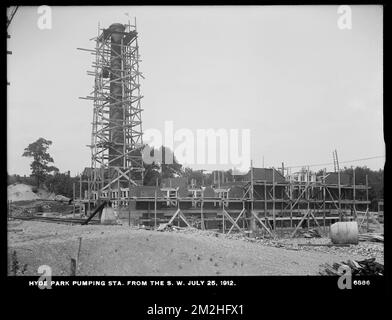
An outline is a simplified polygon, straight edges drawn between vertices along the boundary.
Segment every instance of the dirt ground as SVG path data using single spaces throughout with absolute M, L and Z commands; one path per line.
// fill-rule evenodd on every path
M 339 248 L 299 247 L 297 243 L 305 243 L 310 241 L 329 242 L 327 238 L 309 239 L 299 238 L 291 240 L 284 239 L 279 241 L 248 239 L 243 239 L 235 235 L 228 236 L 208 231 L 195 230 L 159 232 L 118 225 L 113 226 L 95 225 L 68 225 L 42 222 L 13 220 L 8 223 L 8 232 L 9 264 L 11 260 L 11 255 L 15 250 L 19 266 L 27 265 L 23 275 L 37 275 L 37 270 L 40 265 L 50 265 L 54 275 L 70 275 L 70 258 L 76 258 L 78 249 L 78 237 L 82 237 L 82 242 L 77 275 L 171 276 L 227 275 L 318 275 L 320 264 L 344 261 L 348 259 L 362 259 L 377 254 L 377 260 L 383 262 L 383 243 L 364 243 L 348 248 Z

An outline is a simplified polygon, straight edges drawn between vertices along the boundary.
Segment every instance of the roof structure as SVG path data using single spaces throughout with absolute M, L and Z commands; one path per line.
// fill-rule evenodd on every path
M 152 198 L 150 197 L 155 197 L 155 192 L 157 193 L 157 197 L 162 197 L 163 195 L 162 191 L 154 186 L 131 186 L 130 192 L 130 196 L 133 197 L 147 197 Z
M 99 172 L 103 169 L 97 168 L 85 167 L 82 173 L 82 176 L 88 177 L 92 177 L 94 171 L 99 174 Z
M 338 174 L 337 172 L 330 172 L 329 174 L 328 172 L 325 178 L 325 183 L 331 185 L 337 185 L 339 181 Z M 345 173 L 340 173 L 340 184 L 343 185 L 351 185 L 351 178 L 349 174 Z
M 277 169 L 267 168 L 253 168 L 253 180 L 256 181 L 263 181 L 270 182 L 272 183 L 274 179 L 276 183 L 282 183 L 286 182 L 286 180 L 282 173 L 276 170 Z M 242 182 L 251 180 L 251 172 L 249 169 L 248 173 L 247 173 L 240 178 L 237 175 L 236 179 L 238 179 L 242 181 Z
M 174 188 L 183 187 L 187 187 L 188 183 L 187 178 L 183 177 L 176 177 L 174 178 L 166 178 L 162 180 L 162 187 L 165 188 Z

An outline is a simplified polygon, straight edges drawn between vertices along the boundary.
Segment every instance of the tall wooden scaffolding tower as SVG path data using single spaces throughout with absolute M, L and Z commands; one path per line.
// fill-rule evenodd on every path
M 116 204 L 122 196 L 122 188 L 127 188 L 131 185 L 143 185 L 143 169 L 142 150 L 143 146 L 142 133 L 141 104 L 140 77 L 144 77 L 139 70 L 140 54 L 139 56 L 138 35 L 135 18 L 133 26 L 129 21 L 126 25 L 115 23 L 108 28 L 98 28 L 98 35 L 94 38 L 95 44 L 95 49 L 78 49 L 90 52 L 94 57 L 93 70 L 86 73 L 94 77 L 94 90 L 84 99 L 93 100 L 93 115 L 91 145 L 91 171 L 89 175 L 89 199 L 98 201 L 104 194 Z

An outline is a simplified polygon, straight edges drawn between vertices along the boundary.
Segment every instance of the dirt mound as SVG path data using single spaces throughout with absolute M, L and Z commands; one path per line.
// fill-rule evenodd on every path
M 15 202 L 18 201 L 27 201 L 43 199 L 44 200 L 50 200 L 54 199 L 54 194 L 49 193 L 48 191 L 42 188 L 38 188 L 35 193 L 34 191 L 34 187 L 30 185 L 24 184 L 20 184 L 16 183 L 9 186 L 7 191 L 8 195 L 8 200 Z
M 24 275 L 37 275 L 38 266 L 45 264 L 52 267 L 53 275 L 70 275 L 70 259 L 77 256 L 79 242 L 78 237 L 82 237 L 79 265 L 77 274 L 91 276 L 106 275 L 127 276 L 190 276 L 245 275 L 318 275 L 321 263 L 331 264 L 335 262 L 350 259 L 361 260 L 365 257 L 358 254 L 343 252 L 321 252 L 297 250 L 289 250 L 260 243 L 231 239 L 222 234 L 217 236 L 212 233 L 192 229 L 187 232 L 162 232 L 138 229 L 136 227 L 120 226 L 88 225 L 84 226 L 78 225 L 73 226 L 31 221 L 10 221 L 8 226 L 9 256 L 16 252 L 20 266 L 27 265 Z

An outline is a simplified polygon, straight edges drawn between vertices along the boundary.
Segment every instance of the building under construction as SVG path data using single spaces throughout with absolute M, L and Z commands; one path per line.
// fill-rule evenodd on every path
M 131 185 L 143 185 L 142 137 L 141 102 L 142 97 L 140 91 L 139 52 L 136 25 L 115 23 L 105 30 L 98 27 L 98 35 L 94 38 L 95 44 L 95 50 L 81 49 L 91 52 L 94 57 L 93 70 L 87 72 L 94 77 L 94 90 L 86 99 L 92 100 L 94 106 L 92 126 L 91 151 L 91 169 L 88 175 L 88 194 L 95 199 L 103 198 L 103 193 L 111 193 L 111 190 L 120 190 Z
M 94 90 L 86 99 L 92 100 L 94 108 L 93 114 L 91 147 L 91 168 L 86 168 L 80 179 L 80 192 L 79 199 L 89 214 L 103 201 L 110 201 L 117 211 L 119 217 L 133 224 L 156 226 L 162 223 L 176 223 L 180 226 L 191 226 L 203 229 L 213 229 L 228 233 L 235 231 L 244 232 L 258 232 L 272 234 L 280 230 L 292 229 L 293 236 L 300 227 L 325 227 L 336 221 L 357 219 L 358 213 L 367 213 L 369 204 L 368 186 L 356 184 L 355 175 L 342 174 L 339 169 L 329 173 L 316 174 L 306 170 L 290 175 L 285 175 L 284 169 L 280 171 L 273 168 L 250 168 L 248 173 L 236 176 L 234 181 L 223 176 L 210 185 L 196 185 L 183 178 L 167 179 L 158 186 L 143 186 L 143 180 L 141 100 L 140 83 L 138 35 L 135 21 L 133 25 L 112 24 L 108 29 L 99 27 L 94 49 L 80 49 L 90 52 L 94 56 L 93 69 L 87 73 L 94 77 Z M 86 192 L 82 194 L 82 185 Z

